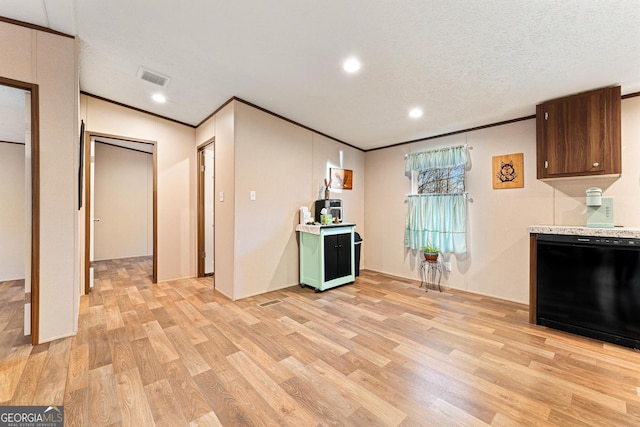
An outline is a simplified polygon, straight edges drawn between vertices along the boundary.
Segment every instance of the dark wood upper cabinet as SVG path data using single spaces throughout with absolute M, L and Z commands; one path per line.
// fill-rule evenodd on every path
M 561 177 L 594 175 L 621 174 L 621 87 L 617 86 L 588 92 L 553 100 L 537 105 L 536 115 L 537 129 L 537 179 Z

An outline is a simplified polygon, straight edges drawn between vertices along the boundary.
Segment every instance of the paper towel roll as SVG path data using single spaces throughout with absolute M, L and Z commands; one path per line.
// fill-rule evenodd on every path
M 311 222 L 312 221 L 311 216 L 311 214 L 308 208 L 303 206 L 299 208 L 299 223 L 304 226 L 307 222 Z

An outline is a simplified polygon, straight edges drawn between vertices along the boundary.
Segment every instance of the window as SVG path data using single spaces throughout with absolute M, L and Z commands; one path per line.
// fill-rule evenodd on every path
M 455 147 L 413 154 L 407 156 L 405 167 L 406 172 L 410 172 L 412 179 L 412 192 L 409 196 L 405 231 L 405 246 L 414 249 L 420 249 L 428 243 L 434 244 L 444 253 L 466 253 L 466 212 L 465 169 L 467 161 L 466 146 Z
M 432 168 L 420 171 L 416 171 L 412 174 L 416 180 L 417 194 L 431 194 L 454 193 L 464 193 L 465 189 L 465 165 L 461 164 L 452 167 Z

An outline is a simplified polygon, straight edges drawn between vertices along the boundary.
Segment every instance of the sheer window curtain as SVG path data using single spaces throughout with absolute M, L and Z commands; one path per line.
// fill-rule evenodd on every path
M 408 206 L 405 229 L 405 246 L 411 249 L 421 249 L 428 242 L 437 245 L 442 253 L 466 253 L 466 192 L 456 193 L 433 193 L 410 195 L 408 199 Z M 405 172 L 428 170 L 434 168 L 448 168 L 467 164 L 467 145 L 431 151 L 411 154 L 407 156 L 405 163 Z

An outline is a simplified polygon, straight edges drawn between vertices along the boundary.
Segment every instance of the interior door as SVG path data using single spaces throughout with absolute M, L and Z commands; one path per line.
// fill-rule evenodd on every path
M 209 144 L 203 150 L 204 169 L 203 173 L 204 187 L 204 252 L 204 275 L 212 275 L 214 272 L 214 186 L 214 144 Z
M 93 137 L 90 140 L 89 152 L 90 154 L 90 192 L 89 190 L 90 198 L 90 216 L 91 220 L 89 225 L 90 229 L 89 262 L 89 284 L 90 288 L 94 288 L 94 270 L 93 266 L 94 256 L 94 245 L 95 241 L 94 237 L 95 227 L 95 222 L 101 220 L 95 217 L 95 141 Z
M 32 211 L 32 177 L 32 158 L 31 154 L 32 150 L 32 144 L 31 101 L 31 93 L 26 91 L 24 96 L 25 102 L 25 202 L 25 268 L 24 272 L 25 276 L 25 294 L 32 292 L 31 275 L 32 267 L 31 263 L 32 241 L 32 229 L 31 225 Z M 31 335 L 31 321 L 32 317 L 31 313 L 32 307 L 31 303 L 25 300 L 24 315 L 24 336 Z
M 153 256 L 152 282 L 157 283 L 158 253 L 157 244 L 157 154 L 154 141 L 139 140 L 117 135 L 94 133 L 88 130 L 85 134 L 87 139 L 84 159 L 86 200 L 85 215 L 85 293 L 89 293 L 93 285 L 93 262 L 97 260 L 147 256 Z M 114 149 L 107 157 L 105 166 L 105 146 Z M 117 253 L 124 247 L 124 251 Z
M 0 306 L 0 317 L 7 319 L 20 311 L 24 312 L 23 323 L 24 336 L 31 335 L 32 317 L 32 221 L 32 128 L 31 114 L 32 110 L 31 93 L 28 89 L 5 85 L 0 81 L 0 110 L 3 121 L 0 131 L 0 283 L 2 283 L 3 298 L 7 298 L 10 292 L 14 293 L 21 292 L 4 301 L 8 303 Z M 5 285 L 10 284 L 11 289 Z
M 198 186 L 198 277 L 211 276 L 214 274 L 214 255 L 215 246 L 214 242 L 215 228 L 214 219 L 215 211 L 214 189 L 215 191 L 214 170 L 215 166 L 214 157 L 214 142 L 212 141 L 206 145 L 198 148 L 199 175 Z

